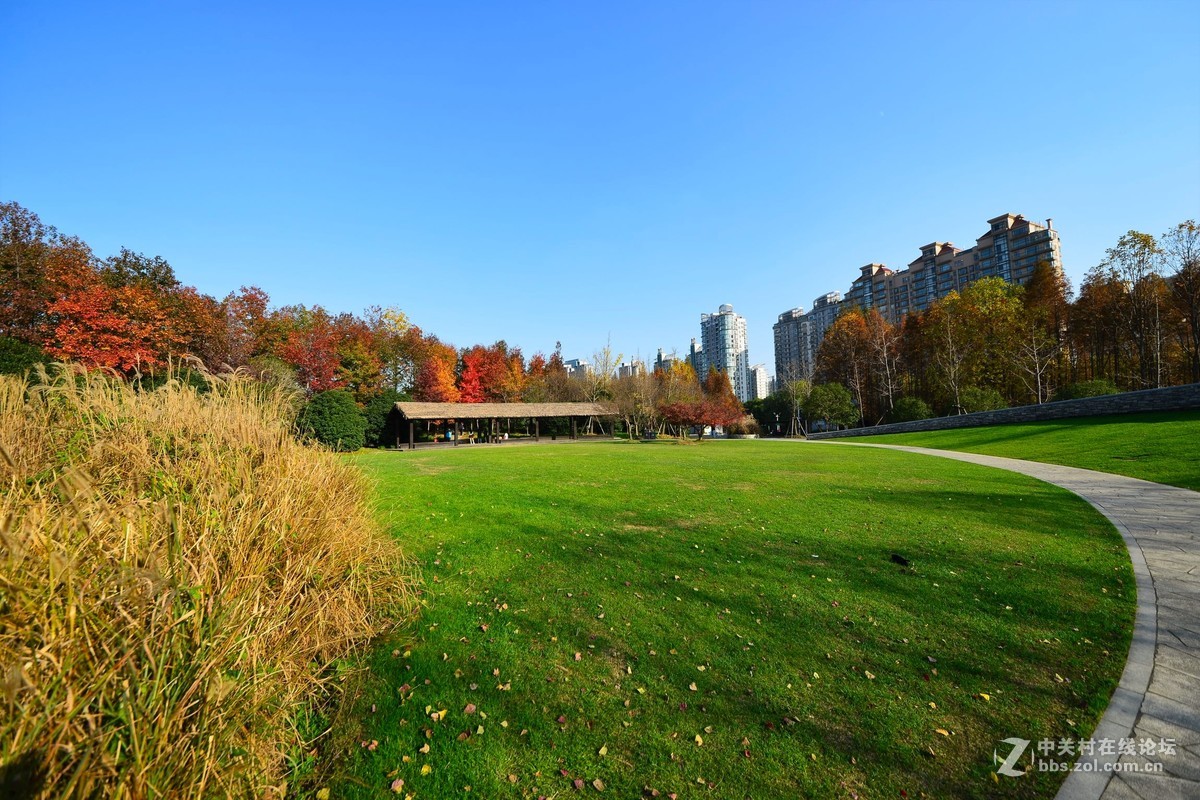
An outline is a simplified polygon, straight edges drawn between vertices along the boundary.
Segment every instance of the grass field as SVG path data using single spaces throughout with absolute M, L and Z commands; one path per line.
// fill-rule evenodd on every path
M 851 441 L 877 442 L 972 452 L 1065 465 L 1119 474 L 1200 491 L 1200 411 L 1105 416 L 1024 424 L 855 438 Z
M 527 798 L 590 795 L 621 797 L 1030 797 L 1051 795 L 1061 776 L 996 777 L 991 757 L 1001 738 L 1079 737 L 1094 726 L 1123 667 L 1134 610 L 1134 587 L 1127 553 L 1117 533 L 1090 506 L 1061 490 L 1014 474 L 903 453 L 746 441 L 702 444 L 572 444 L 364 454 L 353 458 L 377 481 L 381 516 L 424 571 L 423 614 L 417 627 L 381 645 L 323 748 L 341 767 L 324 785 L 332 797 Z

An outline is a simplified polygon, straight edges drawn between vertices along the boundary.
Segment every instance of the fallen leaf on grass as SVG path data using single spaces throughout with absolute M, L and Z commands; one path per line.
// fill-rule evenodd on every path
M 602 757 L 607 755 L 608 749 L 605 743 L 598 751 L 598 755 Z
M 602 791 L 605 789 L 605 785 L 601 779 L 597 778 L 592 781 L 592 786 L 598 791 Z
M 944 736 L 950 736 L 950 732 L 943 728 L 939 728 L 934 731 L 937 733 Z

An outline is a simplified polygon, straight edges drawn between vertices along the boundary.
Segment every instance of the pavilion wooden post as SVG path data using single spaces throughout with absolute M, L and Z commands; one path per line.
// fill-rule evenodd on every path
M 571 439 L 573 440 L 577 439 L 577 418 L 573 416 L 571 418 Z
M 408 442 L 410 451 L 415 449 L 415 442 L 414 421 L 409 420 L 408 429 Z
M 454 427 L 454 445 L 456 448 L 459 444 L 459 441 L 461 437 L 460 422 L 456 420 Z
M 538 418 L 534 418 L 534 441 L 537 442 L 540 440 L 540 426 Z

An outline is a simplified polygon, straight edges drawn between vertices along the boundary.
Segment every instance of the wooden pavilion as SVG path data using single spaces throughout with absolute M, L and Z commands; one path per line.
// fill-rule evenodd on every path
M 592 418 L 613 418 L 617 416 L 616 408 L 608 404 L 587 402 L 525 403 L 448 403 L 426 402 L 396 402 L 393 413 L 399 415 L 399 430 L 403 431 L 407 422 L 408 449 L 415 449 L 415 426 L 417 422 L 441 421 L 454 424 L 454 444 L 459 445 L 463 421 L 488 422 L 488 431 L 494 431 L 499 420 L 529 419 L 533 421 L 533 440 L 540 440 L 540 420 L 569 418 L 571 439 L 578 438 L 578 420 Z

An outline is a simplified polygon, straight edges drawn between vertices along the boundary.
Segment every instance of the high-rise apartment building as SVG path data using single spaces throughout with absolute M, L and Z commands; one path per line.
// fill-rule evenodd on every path
M 779 314 L 773 330 L 776 375 L 783 379 L 800 377 L 801 372 L 801 363 L 804 337 L 803 331 L 805 314 L 802 307 L 797 307 Z
M 879 262 L 863 266 L 843 299 L 835 291 L 815 300 L 811 312 L 804 313 L 798 308 L 781 314 L 775 328 L 776 380 L 781 382 L 794 374 L 797 378 L 810 379 L 815 366 L 816 354 L 827 330 L 843 307 L 857 306 L 866 309 L 877 309 L 891 324 L 900 324 L 906 315 L 925 311 L 938 299 L 983 278 L 994 276 L 1011 283 L 1025 284 L 1038 264 L 1044 262 L 1061 274 L 1062 264 L 1059 238 L 1049 218 L 1043 226 L 1019 215 L 1005 214 L 988 220 L 989 230 L 969 249 L 960 249 L 948 242 L 932 242 L 920 248 L 921 255 L 902 270 L 894 271 Z
M 687 360 L 692 367 L 697 376 L 701 381 L 707 375 L 708 369 L 708 363 L 702 348 L 694 337 L 690 342 Z
M 749 371 L 751 393 L 752 395 L 750 399 L 765 399 L 770 393 L 770 377 L 764 364 L 758 364 L 751 367 Z
M 720 305 L 717 314 L 701 314 L 701 341 L 706 368 L 715 368 L 727 374 L 735 394 L 740 401 L 745 402 L 753 398 L 750 381 L 748 351 L 745 319 L 734 312 L 731 304 Z M 702 380 L 706 373 L 697 371 Z
M 670 371 L 678 359 L 673 352 L 671 355 L 665 355 L 663 349 L 659 347 L 654 364 L 654 370 L 666 373 Z
M 794 380 L 811 380 L 815 370 L 816 354 L 826 331 L 836 318 L 840 307 L 841 295 L 837 292 L 830 292 L 814 300 L 812 310 L 807 313 L 798 308 L 780 314 L 774 329 L 776 378 L 777 383 Z
M 617 378 L 622 379 L 641 376 L 646 374 L 646 368 L 644 363 L 640 360 L 633 360 L 628 363 L 622 362 L 617 369 Z
M 563 365 L 569 376 L 579 379 L 586 378 L 591 372 L 591 366 L 588 361 L 581 359 L 571 359 L 563 362 Z
M 949 242 L 932 242 L 921 247 L 921 255 L 903 270 L 894 271 L 881 264 L 872 263 L 862 267 L 843 303 L 878 309 L 884 318 L 894 324 L 899 324 L 906 314 L 924 311 L 936 300 L 986 277 L 998 277 L 1010 283 L 1025 284 L 1039 262 L 1045 262 L 1058 271 L 1062 270 L 1059 238 L 1049 218 L 1043 226 L 1019 215 L 1005 214 L 987 221 L 990 229 L 970 248 L 961 250 Z

